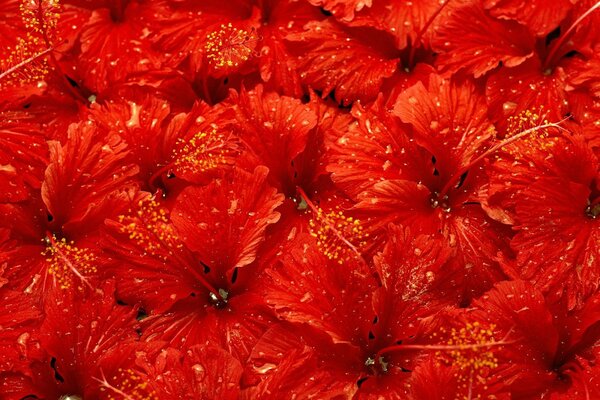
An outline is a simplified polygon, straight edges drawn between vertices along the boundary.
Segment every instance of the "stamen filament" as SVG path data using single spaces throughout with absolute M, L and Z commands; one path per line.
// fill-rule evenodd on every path
M 54 49 L 53 47 L 49 47 L 43 51 L 36 54 L 28 58 L 9 68 L 5 71 L 1 73 L 0 74 L 0 80 L 1 80 L 6 77 L 13 73 L 22 67 L 40 58 L 53 51 Z
M 555 56 L 557 52 L 565 41 L 578 25 L 585 19 L 593 12 L 600 7 L 600 1 L 599 1 L 591 7 L 574 22 L 565 33 L 564 35 L 561 35 L 559 39 L 554 43 L 549 52 L 545 62 L 543 70 L 549 69 L 547 68 L 552 65 Z
M 67 254 L 66 254 L 61 250 L 61 246 L 56 242 L 55 236 L 48 231 L 46 234 L 55 254 L 57 254 L 69 269 L 75 275 L 92 290 L 95 288 L 91 285 L 86 277 L 81 274 L 73 264 L 69 258 Z
M 413 350 L 449 351 L 464 350 L 475 350 L 483 348 L 488 348 L 502 346 L 515 343 L 518 341 L 516 340 L 507 341 L 508 336 L 513 332 L 510 330 L 501 341 L 470 344 L 448 345 L 404 345 L 404 344 L 389 346 L 379 350 L 376 354 L 375 359 L 378 359 L 385 354 L 396 351 Z
M 475 165 L 487 157 L 504 147 L 519 140 L 520 139 L 534 132 L 549 128 L 555 128 L 561 130 L 565 130 L 558 125 L 569 118 L 565 118 L 557 123 L 549 123 L 534 127 L 521 132 L 501 141 L 493 146 L 471 161 L 465 166 L 459 169 L 448 181 L 440 192 L 439 196 L 442 198 L 446 196 L 451 187 L 455 185 L 459 181 L 460 177 Z
M 409 68 L 413 68 L 415 64 L 413 64 L 417 46 L 417 44 L 421 39 L 422 37 L 427 31 L 433 22 L 450 1 L 451 0 L 446 0 L 436 11 L 427 21 L 420 31 L 418 33 L 411 45 L 409 56 L 408 65 Z

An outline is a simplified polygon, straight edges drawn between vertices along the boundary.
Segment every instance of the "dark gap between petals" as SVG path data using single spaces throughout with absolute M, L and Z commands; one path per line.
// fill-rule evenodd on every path
M 141 321 L 147 317 L 148 317 L 148 315 L 145 309 L 141 307 L 138 310 L 136 317 L 137 322 L 138 321 Z
M 203 272 L 206 274 L 210 273 L 211 270 L 209 266 L 202 261 L 200 261 L 200 265 L 201 264 L 203 268 Z
M 238 268 L 235 268 L 232 274 L 231 281 L 232 284 L 235 284 L 236 281 L 238 276 Z
M 333 15 L 332 14 L 331 12 L 327 10 L 322 7 L 319 8 L 319 9 L 322 14 L 328 17 Z
M 64 383 L 64 379 L 59 373 L 56 368 L 56 363 L 57 359 L 54 357 L 52 357 L 50 363 L 51 368 L 55 371 L 54 372 L 55 379 L 63 383 Z
M 468 173 L 468 171 L 467 171 L 461 175 L 458 182 L 456 186 L 456 189 L 459 189 L 464 183 L 467 177 Z
M 556 29 L 549 33 L 546 37 L 545 42 L 546 46 L 547 46 L 553 41 L 559 37 L 561 33 L 561 31 L 560 27 L 557 27 Z
M 74 88 L 79 88 L 79 86 L 77 82 L 68 76 L 66 74 L 65 77 L 71 86 L 76 87 Z

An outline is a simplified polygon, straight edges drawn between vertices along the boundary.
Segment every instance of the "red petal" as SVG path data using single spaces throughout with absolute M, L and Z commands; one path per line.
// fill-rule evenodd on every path
M 335 346 L 328 337 L 312 330 L 301 324 L 278 324 L 266 332 L 254 349 L 249 361 L 254 371 L 261 381 L 257 386 L 248 389 L 245 393 L 244 399 L 271 399 L 274 395 L 286 398 L 291 395 L 299 398 L 348 398 L 358 391 L 356 381 L 360 376 L 360 371 L 363 361 L 357 358 L 356 351 L 349 350 L 347 345 Z M 349 371 L 347 362 L 356 367 Z
M 306 3 L 292 0 L 272 0 L 263 5 L 264 13 L 268 13 L 268 23 L 264 24 L 260 32 L 263 40 L 259 43 L 260 53 L 259 61 L 261 78 L 266 84 L 267 88 L 288 96 L 302 97 L 303 94 L 299 72 L 294 68 L 294 64 L 284 41 L 285 37 L 288 33 L 302 31 L 304 25 L 312 20 L 322 19 L 324 16 L 315 8 Z
M 190 250 L 197 252 L 203 262 L 218 271 L 229 272 L 238 267 L 243 267 L 253 262 L 260 244 L 264 239 L 267 226 L 278 221 L 280 214 L 274 210 L 283 202 L 283 196 L 267 185 L 266 181 L 268 170 L 264 167 L 257 167 L 252 174 L 238 169 L 234 170 L 232 178 L 224 182 L 216 181 L 205 187 L 188 187 L 178 197 L 172 213 L 172 219 L 184 242 Z
M 423 179 L 423 171 L 430 169 L 430 161 L 431 157 L 427 152 L 413 144 L 400 121 L 388 112 L 380 99 L 372 107 L 366 110 L 359 105 L 353 106 L 352 115 L 357 122 L 338 132 L 334 143 L 329 145 L 327 157 L 328 161 L 327 171 L 331 173 L 331 177 L 338 187 L 354 198 L 381 180 L 406 179 L 418 181 Z
M 481 6 L 474 4 L 454 11 L 452 15 L 440 29 L 432 42 L 433 49 L 439 53 L 438 63 L 445 71 L 456 72 L 464 68 L 476 77 L 480 77 L 496 67 L 500 61 L 507 67 L 514 67 L 522 63 L 533 54 L 534 39 L 525 27 L 511 21 L 499 21 L 487 15 Z
M 262 295 L 267 303 L 284 319 L 290 322 L 307 323 L 330 335 L 335 342 L 349 342 L 356 343 L 367 337 L 368 330 L 371 325 L 373 317 L 371 302 L 371 291 L 374 287 L 374 282 L 363 265 L 356 261 L 340 263 L 335 260 L 330 261 L 319 253 L 313 250 L 308 246 L 315 246 L 314 241 L 305 236 L 297 238 L 281 262 L 264 271 L 269 280 L 264 285 Z M 327 319 L 322 317 L 328 315 Z
M 575 2 L 570 0 L 560 0 L 549 3 L 541 0 L 534 0 L 526 2 L 515 0 L 486 0 L 482 3 L 492 16 L 502 19 L 514 20 L 527 27 L 538 36 L 544 36 L 554 30 L 565 17 Z
M 396 71 L 398 62 L 396 51 L 388 35 L 366 28 L 346 28 L 332 21 L 326 20 L 322 22 L 313 21 L 306 24 L 304 32 L 287 35 L 291 51 L 298 56 L 297 65 L 304 83 L 323 92 L 323 98 L 335 90 L 335 97 L 337 101 L 347 104 L 357 100 L 367 101 L 376 97 L 384 78 L 389 77 Z
M 28 199 L 30 189 L 39 189 L 43 175 L 43 171 L 48 160 L 47 147 L 43 136 L 36 123 L 25 114 L 6 112 L 0 123 L 0 202 L 14 202 Z
M 232 92 L 231 101 L 235 104 L 236 118 L 234 126 L 249 150 L 247 155 L 251 162 L 252 168 L 257 165 L 264 165 L 268 167 L 270 182 L 280 190 L 289 195 L 296 194 L 293 160 L 305 150 L 310 133 L 317 123 L 317 116 L 310 106 L 304 105 L 297 99 L 272 93 L 265 94 L 260 86 L 250 92 L 242 91 L 238 96 Z
M 415 41 L 422 38 L 423 34 L 421 31 L 428 28 L 427 23 L 431 23 L 430 19 L 434 17 L 439 10 L 445 8 L 447 4 L 452 2 L 436 0 L 405 1 L 386 0 L 376 1 L 372 7 L 364 10 L 358 14 L 356 18 L 352 21 L 351 25 L 356 26 L 371 26 L 388 32 L 394 36 L 397 49 L 405 49 L 411 42 L 413 46 L 420 46 Z
M 441 179 L 445 181 L 453 177 L 460 167 L 467 164 L 481 147 L 494 135 L 494 128 L 487 118 L 486 110 L 482 105 L 485 101 L 474 84 L 468 80 L 460 83 L 453 81 L 445 81 L 437 76 L 431 75 L 428 89 L 420 82 L 404 91 L 398 98 L 393 111 L 403 122 L 411 124 L 415 131 L 417 142 L 437 158 L 435 167 L 439 171 Z
M 565 96 L 565 71 L 560 66 L 549 74 L 544 74 L 538 59 L 534 58 L 515 68 L 502 68 L 490 75 L 486 85 L 486 96 L 490 115 L 493 120 L 499 122 L 499 126 L 506 129 L 506 122 L 510 116 L 516 116 L 527 110 L 543 114 L 542 118 L 554 122 L 563 118 L 569 110 Z
M 38 346 L 36 338 L 42 315 L 39 307 L 31 297 L 20 292 L 2 289 L 0 293 L 0 326 L 2 326 L 0 333 L 0 369 L 5 372 L 12 371 L 14 372 L 21 371 L 27 372 L 28 363 L 35 358 L 34 355 Z
M 127 156 L 126 146 L 116 135 L 105 139 L 97 131 L 91 122 L 83 122 L 77 125 L 72 125 L 69 130 L 69 138 L 64 146 L 54 141 L 50 142 L 50 161 L 42 187 L 42 197 L 53 219 L 50 225 L 57 230 L 71 235 L 79 233 L 92 231 L 109 216 L 114 215 L 130 203 L 125 192 L 132 176 L 137 173 L 137 168 L 132 165 L 123 165 L 123 161 Z
M 372 6 L 372 0 L 309 0 L 309 2 L 315 6 L 321 7 L 330 12 L 337 18 L 345 21 L 349 21 L 353 20 L 355 13 Z
M 80 61 L 86 87 L 96 92 L 102 92 L 115 83 L 122 81 L 131 73 L 147 71 L 159 67 L 158 59 L 152 50 L 144 32 L 145 22 L 139 15 L 145 12 L 143 7 L 137 3 L 130 3 L 126 11 L 126 20 L 115 24 L 108 9 L 98 9 L 93 12 L 88 22 L 83 26 L 80 39 L 81 43 L 81 52 Z

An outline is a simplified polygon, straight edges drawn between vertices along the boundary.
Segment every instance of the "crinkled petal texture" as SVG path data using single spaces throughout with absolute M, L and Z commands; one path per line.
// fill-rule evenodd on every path
M 377 96 L 384 78 L 391 76 L 397 69 L 398 59 L 393 42 L 388 34 L 369 28 L 347 28 L 337 22 L 327 21 L 312 21 L 305 25 L 305 31 L 300 33 L 292 33 L 287 36 L 291 53 L 297 57 L 296 64 L 304 83 L 314 89 L 322 91 L 324 97 L 333 92 L 337 101 L 348 104 L 357 100 L 372 100 Z
M 47 359 L 44 364 L 36 368 L 36 374 L 31 380 L 42 391 L 42 397 L 57 398 L 66 393 L 83 397 L 98 392 L 102 371 L 98 369 L 101 359 L 107 357 L 121 345 L 137 339 L 137 322 L 135 318 L 137 312 L 134 308 L 117 305 L 114 295 L 114 283 L 109 282 L 102 285 L 97 291 L 85 299 L 70 291 L 56 291 L 45 300 L 46 316 L 40 330 L 40 340 L 47 354 Z
M 372 26 L 378 29 L 389 32 L 395 39 L 395 44 L 398 49 L 405 49 L 408 45 L 417 46 L 421 45 L 418 41 L 422 39 L 432 21 L 450 2 L 446 2 L 437 0 L 424 0 L 416 2 L 406 2 L 390 0 L 385 0 L 381 1 L 375 1 L 372 7 L 363 9 L 350 24 L 356 26 Z
M 256 48 L 260 50 L 259 65 L 260 75 L 265 84 L 269 89 L 288 96 L 301 97 L 303 93 L 299 71 L 295 67 L 295 63 L 287 47 L 285 38 L 287 34 L 294 32 L 301 32 L 305 24 L 314 20 L 319 20 L 324 17 L 321 12 L 307 3 L 293 0 L 271 0 L 263 3 L 263 8 L 268 9 L 269 17 L 268 24 L 263 24 L 261 31 L 262 40 Z
M 165 399 L 169 400 L 182 399 L 186 400 L 205 399 L 215 399 L 234 400 L 239 398 L 240 382 L 243 370 L 240 362 L 223 349 L 211 344 L 198 345 L 179 350 L 171 347 L 162 348 L 158 351 L 137 351 L 135 363 L 138 371 L 137 378 L 143 380 L 143 385 L 136 386 L 131 385 L 137 392 L 132 390 L 125 393 L 135 395 L 136 393 L 145 395 L 150 399 Z
M 171 110 L 168 103 L 158 98 L 151 96 L 144 92 L 132 91 L 129 99 L 121 98 L 117 101 L 108 102 L 102 105 L 96 103 L 92 104 L 91 117 L 102 130 L 119 135 L 127 145 L 129 161 L 139 166 L 141 182 L 147 182 L 156 170 L 159 164 L 169 159 L 178 138 L 176 129 L 169 129 Z
M 173 223 L 186 246 L 197 255 L 208 266 L 224 273 L 231 273 L 235 268 L 247 266 L 255 260 L 258 247 L 264 240 L 266 228 L 279 220 L 280 214 L 275 210 L 283 201 L 283 196 L 266 183 L 268 168 L 258 167 L 251 173 L 238 169 L 233 170 L 231 180 L 224 182 L 217 181 L 205 187 L 188 187 L 179 196 L 172 212 Z
M 466 165 L 495 133 L 495 129 L 488 119 L 484 108 L 485 100 L 475 85 L 471 81 L 460 82 L 443 80 L 437 76 L 431 76 L 427 88 L 420 82 L 404 91 L 397 99 L 393 112 L 404 122 L 412 125 L 417 142 L 429 151 L 436 158 L 435 167 L 440 177 L 445 183 L 453 178 L 460 168 Z
M 232 93 L 231 101 L 234 105 L 235 117 L 233 128 L 247 146 L 245 157 L 251 166 L 263 165 L 269 167 L 269 182 L 279 190 L 289 195 L 295 194 L 296 189 L 294 161 L 307 147 L 310 133 L 317 124 L 317 116 L 311 106 L 302 104 L 299 100 L 285 96 L 280 96 L 274 93 L 265 93 L 262 86 L 258 86 L 255 90 L 248 92 L 244 90 L 240 94 Z
M 48 148 L 41 131 L 35 122 L 24 113 L 8 112 L 6 118 L 2 118 L 0 125 L 0 200 L 4 203 L 12 203 L 28 199 L 31 189 L 39 189 L 48 157 Z
M 432 48 L 439 53 L 437 63 L 443 70 L 454 73 L 462 69 L 476 77 L 480 77 L 498 66 L 500 62 L 507 67 L 516 67 L 533 55 L 534 45 L 534 39 L 527 28 L 514 21 L 496 19 L 490 16 L 477 1 L 454 11 L 432 39 Z
M 95 230 L 107 218 L 127 206 L 127 191 L 131 186 L 130 178 L 137 173 L 137 166 L 122 163 L 127 155 L 126 145 L 118 136 L 104 136 L 91 121 L 70 125 L 67 142 L 63 144 L 55 141 L 50 141 L 50 164 L 47 169 L 42 187 L 42 196 L 51 218 L 53 228 L 71 236 Z
M 326 10 L 332 13 L 335 17 L 340 19 L 345 22 L 352 21 L 355 15 L 355 13 L 372 6 L 372 0 L 308 0 L 311 4 L 322 7 Z
M 334 260 L 329 260 L 318 252 L 310 251 L 310 244 L 315 244 L 311 237 L 301 236 L 287 250 L 282 260 L 264 271 L 269 280 L 263 283 L 262 295 L 267 303 L 285 320 L 296 323 L 306 323 L 325 332 L 336 342 L 356 342 L 365 337 L 373 317 L 371 310 L 371 294 L 375 283 L 366 270 L 366 265 L 353 261 L 340 264 Z
M 35 303 L 33 299 L 25 293 L 8 290 L 3 287 L 0 291 L 1 301 L 0 323 L 2 330 L 0 334 L 0 374 L 0 383 L 4 378 L 4 374 L 10 372 L 17 372 L 25 374 L 29 374 L 29 360 L 35 356 L 39 351 L 39 345 L 36 333 L 42 320 L 42 314 L 39 305 Z M 21 393 L 21 397 L 27 395 L 27 393 Z M 0 278 L 0 282 L 6 283 L 2 278 Z
M 496 122 L 501 131 L 508 129 L 510 117 L 514 117 L 528 111 L 538 114 L 552 121 L 557 121 L 566 116 L 570 108 L 565 91 L 565 72 L 562 67 L 558 67 L 549 74 L 544 74 L 539 59 L 533 58 L 516 67 L 509 69 L 500 69 L 490 74 L 486 86 L 486 96 L 491 119 Z M 513 134 L 517 132 L 506 132 Z
M 405 179 L 413 181 L 419 181 L 432 174 L 431 155 L 424 149 L 414 144 L 400 120 L 386 110 L 380 98 L 372 107 L 365 109 L 358 105 L 354 106 L 351 113 L 353 118 L 352 122 L 349 126 L 334 130 L 328 137 L 328 143 L 326 157 L 327 163 L 327 169 L 336 185 L 355 200 L 358 195 L 378 182 L 396 179 Z
M 360 375 L 355 371 L 348 372 L 331 365 L 350 359 L 356 364 L 360 366 L 361 360 L 348 353 L 348 347 L 342 344 L 338 350 L 329 338 L 302 325 L 290 325 L 281 322 L 265 333 L 258 344 L 254 348 L 249 360 L 252 370 L 262 379 L 257 385 L 247 388 L 243 393 L 242 399 L 270 399 L 275 394 L 300 398 L 313 398 L 351 399 L 357 392 L 356 381 Z
M 549 3 L 537 0 L 526 2 L 514 0 L 485 0 L 483 3 L 485 9 L 489 10 L 489 14 L 500 19 L 514 20 L 529 28 L 534 33 L 538 36 L 542 36 L 546 35 L 556 28 L 566 16 L 576 1 L 568 0 L 562 0 Z
M 144 16 L 147 7 L 136 2 L 131 2 L 127 7 L 123 21 L 116 22 L 112 19 L 110 9 L 98 9 L 93 12 L 90 18 L 83 27 L 80 39 L 81 43 L 81 52 L 80 61 L 85 85 L 94 91 L 99 92 L 107 90 L 110 86 L 123 81 L 132 74 L 149 71 L 160 66 L 158 58 L 151 48 L 147 37 L 149 32 L 145 33 L 144 29 L 148 30 Z

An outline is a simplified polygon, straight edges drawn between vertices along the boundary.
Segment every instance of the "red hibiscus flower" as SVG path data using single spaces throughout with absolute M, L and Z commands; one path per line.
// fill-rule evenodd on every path
M 448 249 L 440 249 L 437 243 L 424 236 L 413 239 L 410 233 L 392 226 L 389 230 L 395 235 L 375 261 L 375 267 L 381 286 L 379 288 L 365 264 L 347 262 L 342 264 L 324 260 L 323 256 L 311 254 L 308 250 L 311 241 L 304 237 L 290 249 L 289 255 L 276 267 L 264 271 L 270 277 L 264 288 L 265 300 L 286 323 L 271 328 L 254 348 L 250 360 L 254 373 L 268 375 L 256 388 L 248 389 L 248 396 L 262 398 L 283 382 L 288 391 L 300 397 L 308 397 L 318 394 L 333 397 L 344 394 L 367 398 L 385 395 L 400 399 L 406 391 L 405 382 L 414 366 L 414 354 L 397 352 L 399 344 L 418 340 L 427 328 L 427 319 L 439 309 L 442 303 L 428 295 L 427 290 L 434 282 L 449 254 Z
M 0 398 L 9 400 L 308 399 L 600 399 L 598 346 L 600 342 L 600 83 L 600 3 L 596 0 L 418 0 L 170 0 L 0 0 L 0 329 Z

